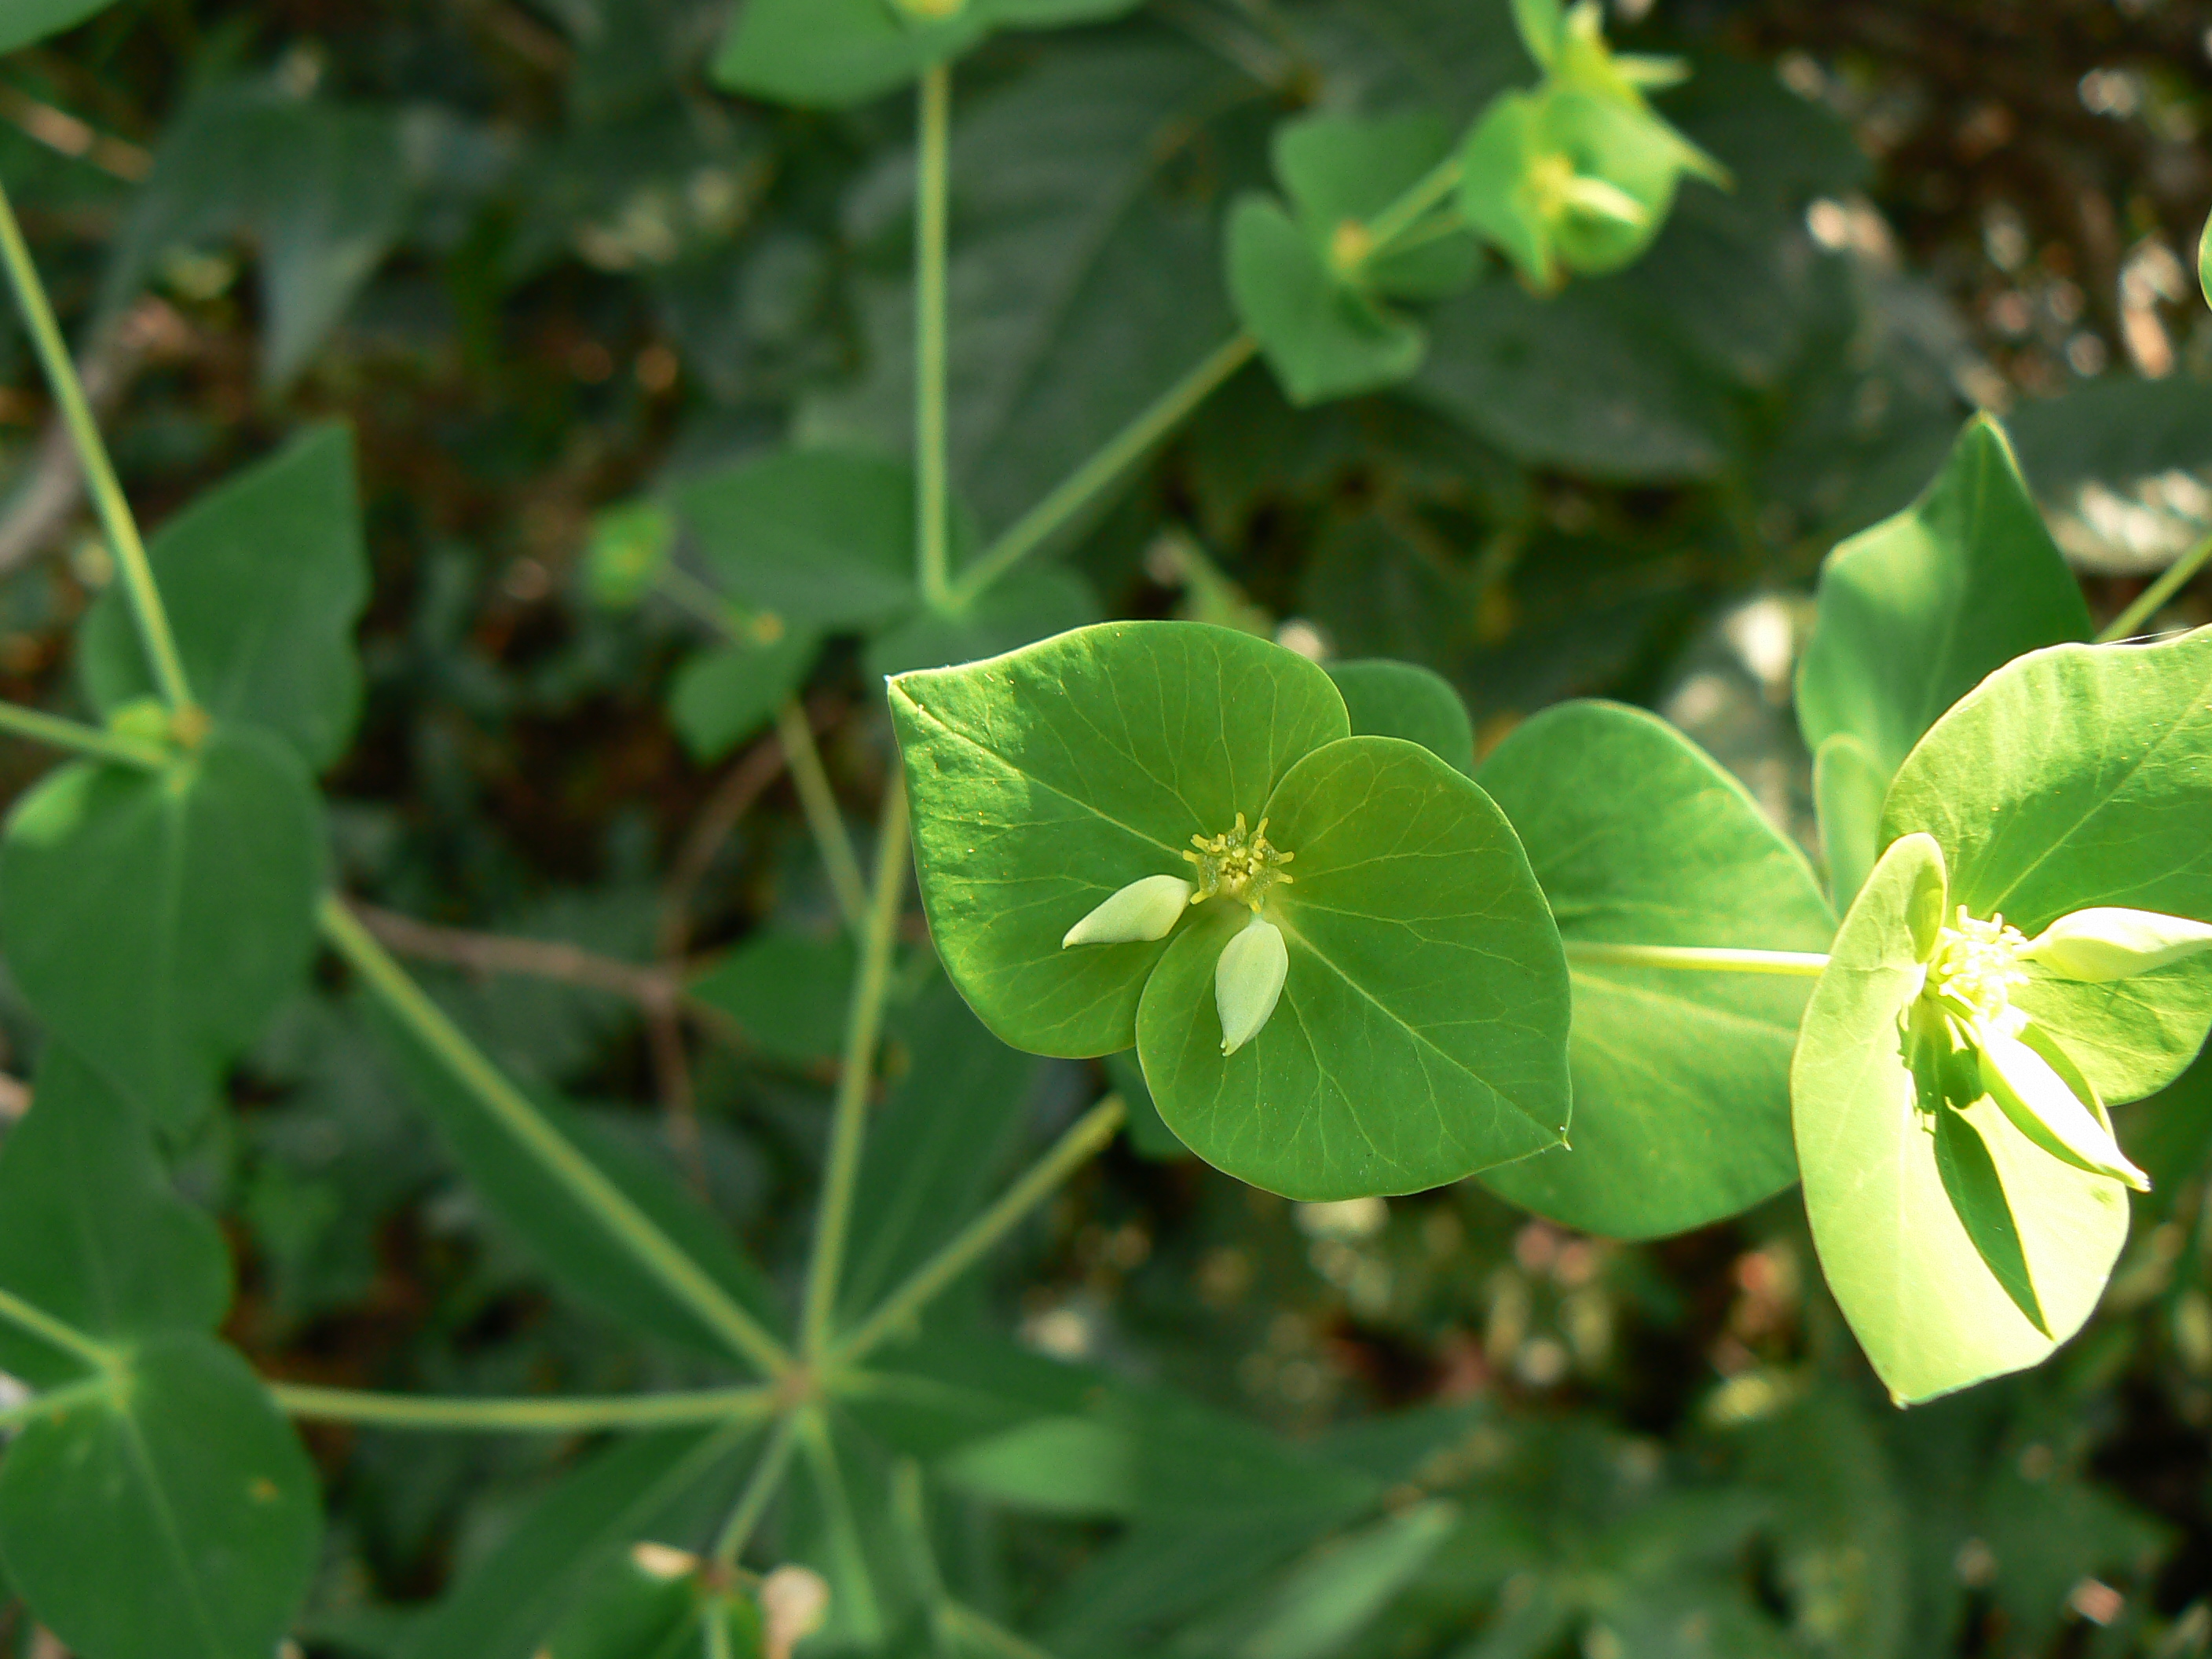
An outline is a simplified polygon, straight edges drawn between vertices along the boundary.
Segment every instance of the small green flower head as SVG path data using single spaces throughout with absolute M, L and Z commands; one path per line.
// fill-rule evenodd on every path
M 586 586 L 592 603 L 610 611 L 635 607 L 651 588 L 671 555 L 676 538 L 675 522 L 665 508 L 651 501 L 636 501 L 608 507 L 592 521 L 585 563 Z
M 1288 884 L 1294 879 L 1279 867 L 1295 859 L 1295 854 L 1273 848 L 1266 838 L 1267 819 L 1262 818 L 1255 830 L 1248 832 L 1245 815 L 1239 811 L 1231 831 L 1208 838 L 1192 836 L 1193 848 L 1182 855 L 1199 868 L 1199 889 L 1190 902 L 1195 903 L 1219 895 L 1243 901 L 1256 914 L 1261 909 L 1267 890 L 1279 883 Z
M 1249 924 L 1230 939 L 1217 963 L 1215 1000 L 1223 1027 L 1222 1054 L 1234 1053 L 1264 1027 L 1277 1005 L 1287 975 L 1288 951 L 1280 930 L 1261 915 L 1269 890 L 1293 880 L 1283 868 L 1296 854 L 1269 843 L 1265 817 L 1253 829 L 1239 811 L 1231 830 L 1210 837 L 1196 835 L 1182 856 L 1196 867 L 1196 883 L 1165 874 L 1140 878 L 1115 892 L 1072 927 L 1062 939 L 1062 949 L 1087 945 L 1153 942 L 1165 938 L 1188 908 L 1219 897 L 1243 903 L 1253 912 Z
M 2097 1092 L 2060 1046 L 2010 1000 L 2014 992 L 2031 983 L 2030 960 L 2049 968 L 2069 959 L 2069 951 L 2098 972 L 2069 976 L 2114 978 L 2141 971 L 2190 953 L 2162 924 L 2192 929 L 2199 925 L 2140 912 L 2102 913 L 2145 919 L 2131 925 L 2100 921 L 2098 911 L 2086 910 L 2062 919 L 2032 942 L 1999 915 L 1979 921 L 1960 906 L 1953 922 L 1938 928 L 1920 1000 L 1926 1014 L 1912 1019 L 1919 1065 L 1931 1073 L 1920 1090 L 1923 1106 L 1940 1110 L 1944 1102 L 1964 1109 L 1985 1094 L 2031 1142 L 2067 1164 L 2148 1191 L 2149 1180 L 2121 1151 Z M 2137 966 L 2125 967 L 2118 953 L 2125 950 Z

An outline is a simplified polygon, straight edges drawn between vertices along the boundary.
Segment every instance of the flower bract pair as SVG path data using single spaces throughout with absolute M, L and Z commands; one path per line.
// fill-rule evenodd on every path
M 907 770 L 921 890 L 940 959 L 969 1003 L 1002 1040 L 1031 1052 L 1083 1058 L 1134 1047 L 1163 1120 L 1194 1152 L 1251 1183 L 1304 1200 L 1421 1190 L 1558 1145 L 1568 1127 L 1567 979 L 1558 933 L 1514 830 L 1475 782 L 1418 743 L 1353 728 L 1345 698 L 1322 668 L 1264 640 L 1205 624 L 1149 621 L 1085 628 L 982 663 L 897 676 L 890 696 Z

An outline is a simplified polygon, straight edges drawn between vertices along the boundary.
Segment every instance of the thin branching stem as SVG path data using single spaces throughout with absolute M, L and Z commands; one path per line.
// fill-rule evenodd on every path
M 1820 953 L 1717 947 L 1688 947 L 1570 940 L 1564 944 L 1569 963 L 1659 968 L 1680 970 L 1816 977 L 1826 968 L 1830 957 Z
M 949 450 L 947 403 L 947 273 L 950 179 L 951 68 L 941 62 L 923 72 L 918 91 L 917 204 L 915 258 L 915 338 L 916 544 L 918 574 L 924 597 L 933 606 L 944 606 L 951 597 Z
M 96 759 L 153 770 L 163 769 L 172 757 L 154 745 L 140 743 L 108 730 L 40 712 L 11 702 L 0 702 L 0 731 Z
M 782 1482 L 799 1434 L 799 1413 L 788 1411 L 776 1421 L 758 1462 L 715 1540 L 712 1558 L 725 1567 L 735 1565 Z
M 1252 336 L 1241 332 L 1224 342 L 1083 463 L 997 538 L 963 574 L 951 590 L 955 606 L 969 605 L 1051 538 L 1158 444 L 1252 358 L 1258 347 Z
M 755 1387 L 613 1396 L 486 1398 L 392 1394 L 277 1382 L 270 1389 L 282 1410 L 295 1417 L 405 1429 L 435 1431 L 574 1433 L 599 1430 L 654 1428 L 768 1419 L 775 1413 L 778 1396 L 774 1389 Z
M 112 1370 L 119 1361 L 116 1351 L 9 1291 L 0 1290 L 0 1317 L 105 1374 Z
M 848 927 L 857 934 L 864 928 L 868 908 L 867 885 L 805 712 L 795 699 L 787 699 L 775 714 L 775 730 L 807 823 L 816 842 L 841 914 Z
M 4 188 L 0 186 L 0 250 L 36 351 L 77 453 L 83 473 L 130 602 L 154 679 L 165 702 L 174 710 L 192 706 L 183 665 L 132 512 L 114 471 L 91 407 Z
M 1394 244 L 1430 211 L 1446 200 L 1459 185 L 1462 172 L 1462 161 L 1455 150 L 1418 180 L 1364 226 L 1375 256 L 1391 251 Z
M 545 1173 L 574 1198 L 621 1247 L 726 1342 L 732 1352 L 769 1375 L 781 1376 L 792 1364 L 785 1347 L 551 1123 L 441 1010 L 336 895 L 329 895 L 319 908 L 322 936 L 353 968 L 370 990 Z
M 2098 644 L 2111 644 L 2132 638 L 2166 604 L 2212 559 L 2212 536 L 2206 536 L 2168 568 L 2095 637 Z
M 1117 1095 L 1106 1099 L 1072 1126 L 1054 1146 L 1000 1196 L 912 1274 L 831 1352 L 832 1366 L 854 1363 L 896 1333 L 1053 1194 L 1078 1169 L 1109 1145 L 1126 1118 L 1125 1104 Z
M 868 1097 L 872 1079 L 909 855 L 906 799 L 902 778 L 893 770 L 878 826 L 877 865 L 860 967 L 848 1010 L 842 1066 L 835 1101 L 824 1180 L 807 1281 L 802 1325 L 801 1350 L 810 1361 L 817 1360 L 828 1348 L 850 1228 L 852 1204 L 864 1140 Z

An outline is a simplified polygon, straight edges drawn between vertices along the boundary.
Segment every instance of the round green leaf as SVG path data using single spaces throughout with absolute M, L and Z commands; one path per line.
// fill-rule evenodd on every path
M 319 803 L 298 755 L 274 736 L 244 728 L 219 730 L 161 773 L 82 762 L 60 769 L 15 804 L 0 838 L 0 943 L 22 992 L 50 1028 L 112 1083 L 171 1127 L 189 1123 L 209 1102 L 220 1067 L 256 1036 L 270 1012 L 299 985 L 313 950 L 313 909 L 325 882 L 325 858 Z
M 1884 807 L 1883 838 L 1924 830 L 1942 846 L 1951 871 L 1953 900 L 1983 919 L 1999 914 L 2032 937 L 2060 915 L 2094 906 L 2121 906 L 2208 921 L 2212 915 L 2212 628 L 2160 644 L 2055 647 L 2027 655 L 1994 674 L 1936 723 L 1900 769 Z M 2014 998 L 2064 1048 L 2109 1104 L 2136 1099 L 2172 1081 L 2195 1056 L 2212 1024 L 2212 959 L 2198 957 L 2132 978 L 2098 985 L 2059 979 L 2033 968 L 2035 981 Z
M 1877 1372 L 1899 1402 L 1918 1401 L 2039 1363 L 2080 1328 L 2095 1305 L 2128 1231 L 2126 1192 L 2118 1182 L 2074 1168 L 2035 1146 L 1985 1099 L 1951 1123 L 1921 1109 L 1899 1024 L 1922 978 L 1911 921 L 1917 895 L 1943 890 L 1944 856 L 1934 839 L 1916 833 L 1894 842 L 1881 857 L 1844 921 L 1808 1008 L 1791 1075 L 1794 1127 L 1808 1219 L 1828 1285 Z
M 1548 710 L 1520 726 L 1486 761 L 1479 777 L 1518 830 L 1569 950 L 1573 986 L 1571 1145 L 1485 1174 L 1483 1182 L 1510 1201 L 1576 1228 L 1620 1237 L 1648 1237 L 1688 1230 L 1735 1213 L 1788 1186 L 1796 1176 L 1790 1127 L 1789 1066 L 1811 981 L 1778 976 L 1645 968 L 1572 959 L 1576 942 L 1826 951 L 1835 924 L 1802 854 L 1773 829 L 1736 781 L 1664 721 L 1621 705 L 1578 702 Z
M 974 0 L 938 21 L 908 19 L 890 0 L 744 0 L 709 67 L 712 78 L 726 90 L 802 106 L 839 107 L 866 101 L 908 82 L 924 68 L 960 54 L 981 38 L 988 24 L 983 7 Z
M 136 1352 L 112 1395 L 62 1404 L 30 1419 L 0 1464 L 0 1553 L 9 1578 L 43 1622 L 86 1659 L 233 1659 L 273 1653 L 306 1590 L 319 1552 L 320 1510 L 313 1471 L 297 1437 L 241 1358 L 206 1335 L 178 1334 L 157 1338 Z
M 778 707 L 805 679 L 820 644 L 820 635 L 811 629 L 786 629 L 773 642 L 737 641 L 697 653 L 684 664 L 668 694 L 671 719 L 694 758 L 703 763 L 716 759 L 767 724 Z
M 732 597 L 803 627 L 868 627 L 900 614 L 915 602 L 910 556 L 915 514 L 913 473 L 903 463 L 859 452 L 819 449 L 778 452 L 687 483 L 671 495 L 673 512 Z M 872 9 L 889 14 L 885 0 L 866 0 Z
M 1143 984 L 1167 947 L 1165 942 L 1061 948 L 1066 930 L 1112 893 L 1146 874 L 1188 874 L 1191 837 L 1225 832 L 1240 811 L 1256 823 L 1281 780 L 1300 757 L 1349 731 L 1343 701 L 1324 672 L 1304 658 L 1255 637 L 1200 623 L 1147 622 L 1087 627 L 988 661 L 896 677 L 888 695 L 905 763 L 921 892 L 939 953 L 955 985 L 992 1030 L 1012 1046 L 1045 1054 L 1088 1058 L 1131 1047 Z
M 1832 902 L 1846 910 L 1873 866 L 1881 848 L 1880 823 L 1888 778 L 1866 743 L 1850 732 L 1837 732 L 1820 743 L 1814 759 L 1814 791 Z
M 1807 744 L 1816 752 L 1836 732 L 1856 735 L 1884 775 L 1893 774 L 1929 726 L 1986 676 L 2024 652 L 2089 635 L 2089 617 L 2077 583 L 2050 537 L 2000 428 L 1979 416 L 1964 428 L 1942 473 L 1911 507 L 1837 546 L 1820 574 L 1817 622 L 1797 672 L 1796 707 Z
M 1278 203 L 1263 196 L 1246 195 L 1231 211 L 1228 242 L 1228 282 L 1239 319 L 1255 338 L 1290 400 L 1302 406 L 1370 391 L 1406 380 L 1419 369 L 1426 339 L 1420 328 L 1335 280 L 1304 233 Z
M 1279 1005 L 1259 1034 L 1224 1057 L 1213 975 L 1226 941 L 1250 919 L 1243 904 L 1205 902 L 1171 936 L 1144 992 L 1136 1026 L 1140 1061 L 1164 1121 L 1198 1155 L 1241 1180 L 1303 1200 L 1424 1190 L 1559 1144 L 1568 1124 L 1568 981 L 1556 929 L 1515 831 L 1480 787 L 1425 750 L 1399 739 L 1361 736 L 1328 744 L 1295 764 L 1264 804 L 1270 842 L 1295 854 L 1291 883 L 1268 891 L 1266 915 L 1282 932 L 1291 960 Z
M 125 1342 L 162 1331 L 213 1331 L 231 1304 L 232 1274 L 228 1253 L 215 1220 L 177 1195 L 157 1156 L 146 1119 L 61 1043 L 49 1040 L 40 1059 L 32 1109 L 0 1143 L 0 1285 L 89 1336 Z M 48 1386 L 82 1374 L 82 1363 L 12 1328 L 0 1333 L 0 1366 L 35 1385 Z
M 1354 734 L 1395 737 L 1419 744 L 1464 774 L 1474 774 L 1474 735 L 1466 704 L 1449 683 L 1429 669 L 1391 659 L 1330 662 L 1326 669 L 1345 700 Z

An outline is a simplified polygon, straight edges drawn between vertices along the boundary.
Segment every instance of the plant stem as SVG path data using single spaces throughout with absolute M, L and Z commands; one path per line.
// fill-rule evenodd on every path
M 1564 945 L 1570 963 L 1662 968 L 1686 970 L 1816 977 L 1826 969 L 1830 957 L 1820 953 L 1712 947 L 1687 947 L 1569 940 Z
M 2108 644 L 2129 639 L 2212 559 L 2212 536 L 2207 536 L 2171 565 L 2107 626 L 2095 636 L 2095 644 Z
M 702 1614 L 705 1659 L 733 1659 L 728 1628 L 728 1601 L 717 1598 L 707 1605 Z
M 76 448 L 85 479 L 132 606 L 141 639 L 156 684 L 165 702 L 174 710 L 188 708 L 191 700 L 182 664 L 138 530 L 4 187 L 0 185 L 0 249 L 34 347 Z
M 0 1316 L 103 1373 L 112 1372 L 120 1360 L 117 1352 L 9 1291 L 0 1289 Z
M 915 265 L 915 435 L 917 479 L 917 555 L 919 580 L 927 602 L 942 608 L 950 599 L 949 477 L 947 419 L 947 280 L 951 104 L 951 70 L 940 63 L 925 70 L 919 86 Z
M 322 935 L 401 1022 L 538 1164 L 606 1230 L 607 1234 L 743 1358 L 770 1376 L 781 1376 L 792 1364 L 782 1345 L 672 1240 L 589 1159 L 569 1142 L 431 1000 L 334 894 L 325 896 L 318 912 Z
M 847 927 L 857 933 L 864 927 L 868 905 L 866 886 L 854 846 L 832 790 L 809 719 L 795 699 L 787 699 L 775 713 L 775 730 L 805 816 L 825 867 L 841 914 Z
M 15 1431 L 48 1413 L 61 1413 L 82 1401 L 112 1397 L 116 1391 L 116 1380 L 112 1375 L 103 1374 L 80 1379 L 40 1393 L 28 1399 L 0 1409 L 0 1431 Z
M 1045 1156 L 887 1297 L 882 1304 L 834 1348 L 829 1363 L 835 1367 L 856 1361 L 891 1335 L 997 1243 L 1083 1164 L 1109 1144 L 1127 1117 L 1125 1105 L 1118 1096 L 1107 1098 L 1068 1129 Z
M 665 599 L 736 644 L 757 646 L 763 642 L 757 631 L 757 615 L 730 600 L 679 566 L 665 562 L 655 574 L 655 588 Z
M 0 731 L 97 759 L 154 770 L 164 769 L 171 757 L 155 747 L 138 743 L 100 727 L 45 714 L 12 702 L 0 702 Z
M 1419 219 L 1457 188 L 1462 176 L 1462 161 L 1455 149 L 1364 226 L 1370 240 L 1370 259 L 1389 251 L 1391 244 L 1413 227 Z
M 805 1292 L 800 1348 L 809 1360 L 818 1360 L 827 1349 L 851 1218 L 851 1208 L 865 1134 L 867 1098 L 872 1082 L 908 856 L 906 800 L 902 779 L 892 771 L 878 829 L 877 869 L 860 966 L 848 1014 L 842 1061 L 835 1101 L 823 1187 Z
M 713 1560 L 725 1566 L 734 1566 L 779 1488 L 797 1440 L 799 1413 L 792 1411 L 778 1419 L 761 1457 L 713 1547 Z
M 971 603 L 1019 562 L 1040 546 L 1183 421 L 1255 355 L 1258 343 L 1249 334 L 1240 332 L 1221 344 L 1075 470 L 1003 533 L 963 574 L 952 588 L 951 601 L 957 608 Z
M 775 1408 L 776 1393 L 765 1388 L 744 1388 L 606 1397 L 489 1398 L 414 1395 L 277 1382 L 269 1386 L 281 1409 L 295 1417 L 410 1429 L 569 1433 L 603 1429 L 665 1427 L 769 1418 Z

